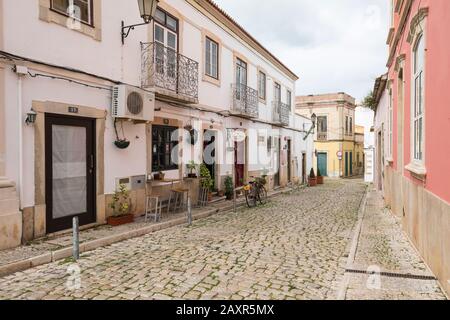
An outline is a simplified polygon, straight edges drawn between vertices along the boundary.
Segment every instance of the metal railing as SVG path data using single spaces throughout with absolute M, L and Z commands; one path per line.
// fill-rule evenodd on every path
M 317 140 L 320 141 L 326 141 L 328 140 L 328 136 L 327 132 L 318 132 L 317 135 Z
M 141 77 L 142 75 L 141 83 L 143 88 L 161 88 L 186 97 L 198 99 L 199 63 L 178 53 L 178 52 L 161 44 L 156 43 L 141 43 L 141 58 L 142 68 Z
M 290 114 L 291 110 L 290 106 L 280 101 L 274 101 L 272 102 L 273 108 L 273 122 L 278 123 L 282 125 L 289 125 L 290 121 Z
M 246 116 L 250 118 L 259 118 L 259 110 L 258 106 L 259 102 L 258 95 L 258 91 L 254 89 L 243 84 L 232 84 L 232 102 L 233 100 L 232 109 L 232 113 L 237 113 L 243 116 Z

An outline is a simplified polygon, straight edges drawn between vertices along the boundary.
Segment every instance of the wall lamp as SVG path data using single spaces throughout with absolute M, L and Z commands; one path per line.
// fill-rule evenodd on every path
M 27 114 L 27 116 L 25 122 L 27 126 L 30 125 L 34 124 L 36 121 L 37 114 L 32 108 Z
M 149 24 L 153 18 L 156 11 L 156 10 L 159 0 L 138 0 L 138 4 L 141 18 L 144 20 L 144 23 L 137 24 L 126 26 L 125 25 L 124 21 L 122 21 L 121 26 L 122 24 L 121 32 L 122 42 L 122 46 L 124 43 L 126 38 L 127 38 L 131 31 L 135 29 L 135 27 Z

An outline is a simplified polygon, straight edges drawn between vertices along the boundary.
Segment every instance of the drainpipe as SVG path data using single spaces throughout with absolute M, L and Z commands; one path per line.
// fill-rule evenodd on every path
M 14 70 L 18 77 L 17 92 L 18 114 L 19 124 L 18 122 L 19 152 L 18 154 L 19 156 L 18 188 L 19 192 L 19 205 L 20 211 L 23 211 L 23 121 L 23 111 L 22 109 L 23 105 L 22 90 L 23 92 L 22 77 L 28 74 L 28 68 L 21 66 L 15 66 Z

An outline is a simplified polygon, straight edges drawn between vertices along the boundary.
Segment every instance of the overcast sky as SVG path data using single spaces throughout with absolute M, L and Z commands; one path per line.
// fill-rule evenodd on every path
M 235 0 L 216 0 L 217 3 L 260 42 L 301 78 L 297 83 L 297 95 L 336 92 L 344 91 L 360 100 L 373 88 L 374 79 L 386 71 L 387 51 L 386 43 L 389 15 L 387 0 Z

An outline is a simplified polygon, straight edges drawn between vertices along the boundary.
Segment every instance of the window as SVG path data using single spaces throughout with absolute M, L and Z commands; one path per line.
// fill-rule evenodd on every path
M 352 135 L 353 133 L 353 118 L 351 117 L 349 117 L 349 134 Z
M 392 88 L 389 88 L 389 102 L 388 106 L 389 110 L 388 127 L 388 140 L 389 138 L 388 145 L 388 153 L 389 157 L 392 157 L 393 153 L 393 95 Z
M 327 133 L 327 116 L 318 116 L 317 119 L 317 129 L 319 133 Z
M 259 98 L 263 100 L 266 100 L 266 82 L 267 80 L 265 72 L 259 71 L 259 77 L 258 86 Z
M 280 101 L 281 103 L 281 85 L 277 83 L 275 83 L 274 88 L 274 102 L 278 104 Z
M 349 118 L 347 115 L 345 118 L 345 135 L 348 135 L 349 129 Z
M 420 35 L 414 48 L 413 87 L 413 91 L 414 95 L 413 102 L 412 125 L 413 129 L 414 145 L 413 149 L 414 155 L 413 159 L 420 162 L 424 161 L 423 156 L 424 134 L 423 130 L 424 124 L 424 57 L 425 51 L 423 35 Z
M 287 90 L 287 105 L 289 106 L 289 110 L 293 111 L 292 110 L 292 94 L 290 90 Z
M 327 116 L 318 116 L 317 119 L 317 139 L 320 140 L 327 140 Z
M 61 14 L 66 15 L 89 25 L 93 25 L 93 0 L 51 0 L 51 9 Z
M 155 59 L 156 71 L 159 74 L 164 75 L 170 78 L 176 78 L 177 72 L 177 63 L 178 41 L 178 21 L 160 9 L 157 9 L 155 14 L 154 25 Z
M 178 156 L 177 152 L 178 138 L 177 132 L 178 128 L 174 127 L 162 126 L 153 126 L 152 131 L 152 168 L 153 172 L 172 170 L 178 169 Z
M 205 74 L 216 79 L 218 79 L 218 43 L 214 41 L 207 37 L 206 36 L 205 47 Z

